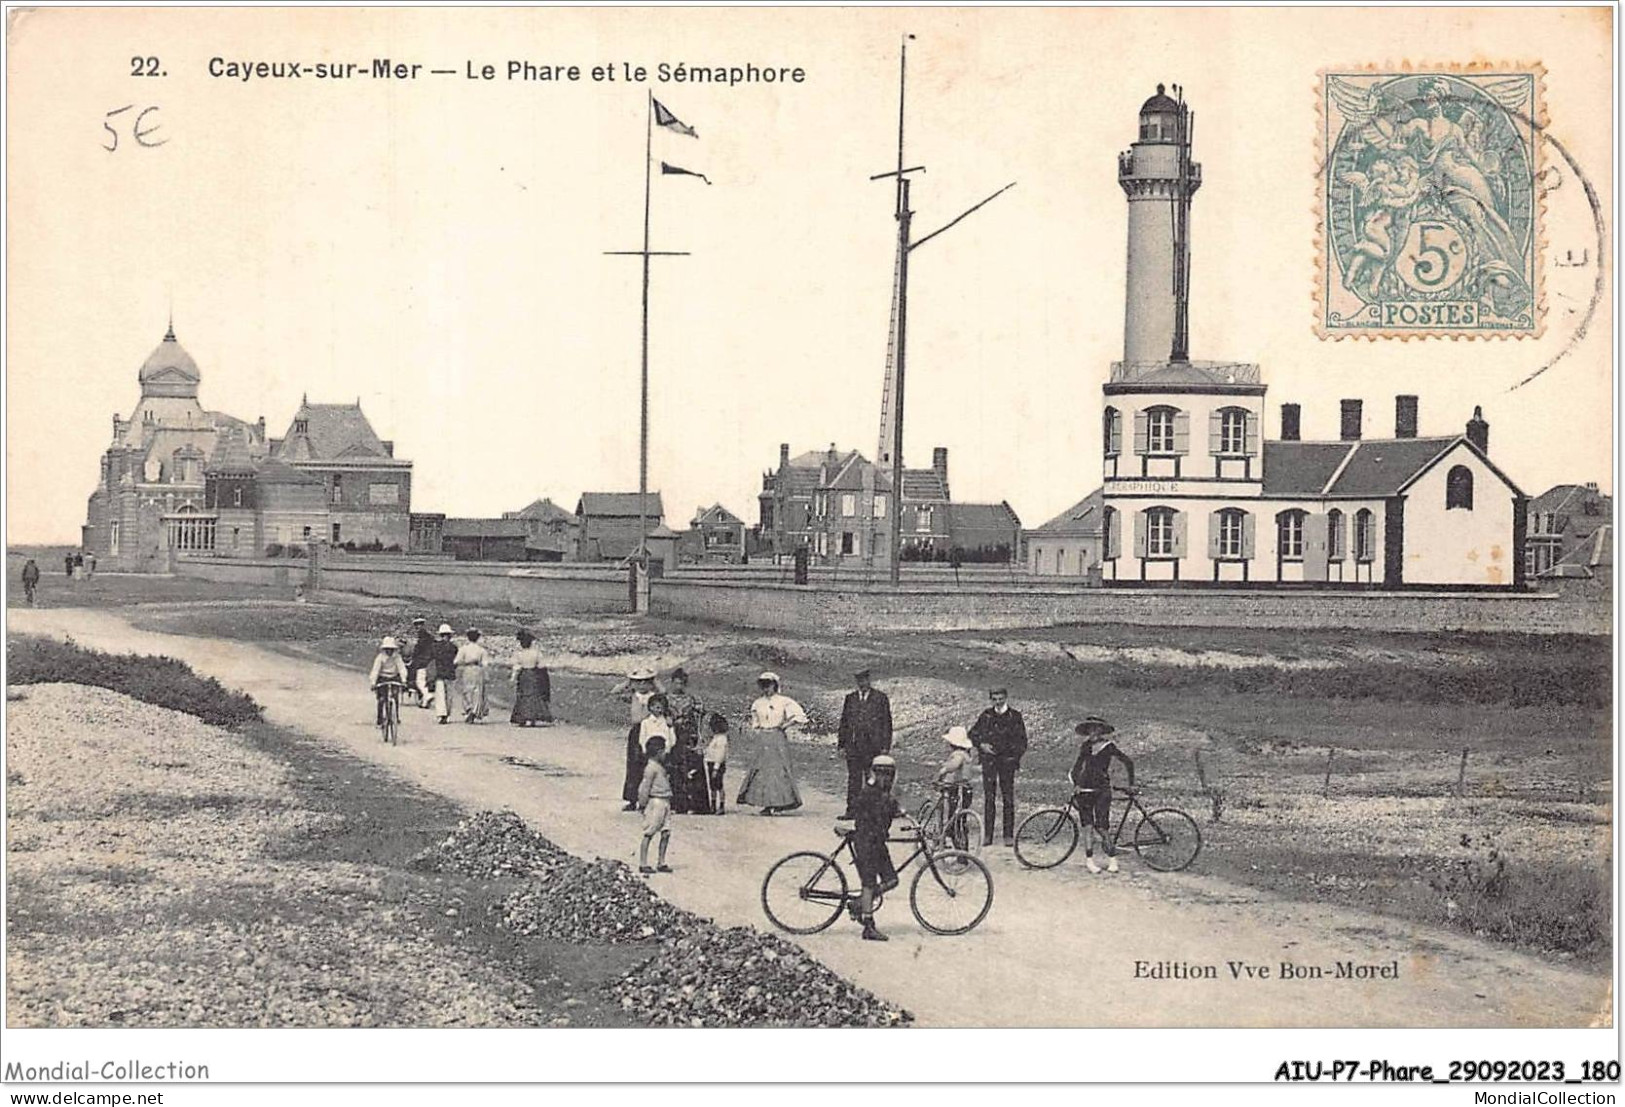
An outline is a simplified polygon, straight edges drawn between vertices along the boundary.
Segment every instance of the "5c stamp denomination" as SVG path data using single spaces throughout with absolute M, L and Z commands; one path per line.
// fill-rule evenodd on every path
M 1540 67 L 1529 65 L 1490 68 L 1466 67 L 1393 72 L 1324 70 L 1320 87 L 1322 157 L 1319 180 L 1318 330 L 1321 336 L 1533 336 L 1540 332 L 1542 309 L 1539 277 Z

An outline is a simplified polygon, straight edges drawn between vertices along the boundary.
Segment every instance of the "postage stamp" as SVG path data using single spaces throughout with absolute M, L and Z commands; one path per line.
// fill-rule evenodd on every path
M 1446 67 L 1405 71 L 1333 70 L 1322 71 L 1317 278 L 1318 333 L 1323 337 L 1521 337 L 1539 335 L 1542 323 L 1539 259 L 1541 237 L 1539 196 L 1542 69 L 1536 64 L 1492 68 Z

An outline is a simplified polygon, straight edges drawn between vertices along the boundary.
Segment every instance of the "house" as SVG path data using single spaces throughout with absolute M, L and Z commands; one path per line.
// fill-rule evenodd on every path
M 410 543 L 411 462 L 395 458 L 393 443 L 379 438 L 362 410 L 359 399 L 353 404 L 312 404 L 303 398 L 284 438 L 270 441 L 272 457 L 321 480 L 326 489 L 329 519 L 325 540 L 336 546 L 346 544 L 404 551 Z
M 1582 562 L 1593 554 L 1596 544 L 1593 540 L 1598 531 L 1611 525 L 1613 512 L 1612 497 L 1601 494 L 1595 481 L 1583 484 L 1559 484 L 1531 500 L 1528 509 L 1528 533 L 1525 546 L 1526 570 L 1530 578 L 1539 577 L 1558 564 Z
M 788 444 L 781 444 L 778 470 L 764 472 L 759 502 L 761 540 L 778 556 L 787 556 L 805 546 L 816 565 L 889 565 L 890 521 L 887 513 L 893 509 L 891 473 L 854 450 L 840 452 L 833 443 L 827 451 L 812 451 L 791 457 Z M 950 547 L 948 451 L 939 447 L 934 452 L 932 468 L 903 470 L 901 538 L 904 560 L 946 559 Z
M 688 531 L 680 538 L 679 543 L 683 558 L 687 560 L 737 563 L 744 559 L 747 527 L 743 520 L 719 503 L 707 508 L 697 508 Z
M 452 518 L 444 519 L 442 530 L 442 550 L 460 561 L 503 561 L 510 562 L 527 560 L 527 532 L 524 521 L 506 518 Z
M 198 399 L 202 375 L 193 357 L 179 344 L 172 325 L 138 372 L 140 399 L 129 420 L 114 416 L 112 441 L 102 458 L 98 484 L 88 501 L 81 545 L 111 568 L 159 568 L 172 552 L 221 556 L 260 556 L 267 553 L 304 552 L 315 542 L 340 542 L 340 534 L 405 547 L 412 463 L 394 457 L 392 444 L 379 440 L 357 405 L 302 405 L 286 438 L 268 439 L 264 417 L 252 424 L 223 413 L 203 409 Z
M 579 530 L 579 521 L 576 515 L 557 505 L 547 498 L 542 498 L 515 512 L 504 512 L 502 518 L 523 520 L 525 524 L 527 556 L 529 560 L 546 561 L 576 560 Z
M 947 511 L 951 555 L 963 562 L 1008 564 L 1020 557 L 1022 531 L 1020 519 L 1006 500 L 996 504 L 949 503 Z
M 581 495 L 575 513 L 579 523 L 575 560 L 584 562 L 621 561 L 635 554 L 640 544 L 640 524 L 643 537 L 663 526 L 664 513 L 660 493 L 651 491 L 645 497 L 635 492 L 586 492 Z
M 1085 577 L 1100 564 L 1102 550 L 1104 509 L 1103 489 L 1098 488 L 1083 499 L 1040 526 L 1026 533 L 1026 566 L 1035 575 Z

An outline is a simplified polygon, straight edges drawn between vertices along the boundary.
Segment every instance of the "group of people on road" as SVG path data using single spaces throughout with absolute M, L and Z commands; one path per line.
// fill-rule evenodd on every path
M 383 698 L 390 684 L 398 684 L 424 710 L 433 710 L 438 724 L 449 723 L 455 692 L 465 724 L 479 723 L 489 716 L 488 672 L 493 660 L 478 628 L 467 628 L 460 644 L 450 624 L 443 623 L 431 634 L 423 617 L 413 618 L 410 645 L 404 648 L 394 634 L 383 637 L 368 680 L 378 700 L 378 723 L 383 724 Z M 532 633 L 522 628 L 517 634 L 520 649 L 511 661 L 509 679 L 514 688 L 514 703 L 509 722 L 517 726 L 546 726 L 552 724 L 550 676 Z

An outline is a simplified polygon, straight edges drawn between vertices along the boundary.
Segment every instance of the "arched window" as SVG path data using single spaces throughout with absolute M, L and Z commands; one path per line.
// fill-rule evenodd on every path
M 1368 509 L 1362 508 L 1356 513 L 1354 523 L 1354 546 L 1356 559 L 1363 562 L 1374 561 L 1374 514 Z
M 1447 476 L 1446 499 L 1446 510 L 1459 508 L 1473 510 L 1473 473 L 1468 467 L 1459 465 L 1450 469 Z
M 1119 411 L 1114 407 L 1107 406 L 1104 411 L 1103 418 L 1103 451 L 1105 456 L 1111 457 L 1117 456 L 1121 450 L 1121 416 Z
M 1118 513 L 1117 509 L 1107 506 L 1102 512 L 1102 537 L 1101 556 L 1103 561 L 1114 561 L 1120 556 L 1120 543 Z
M 1341 561 L 1345 558 L 1346 535 L 1345 515 L 1339 509 L 1332 509 L 1327 515 L 1327 532 L 1328 560 Z
M 1300 509 L 1291 509 L 1277 514 L 1277 547 L 1279 555 L 1283 560 L 1302 560 L 1304 553 L 1304 528 L 1306 512 Z

